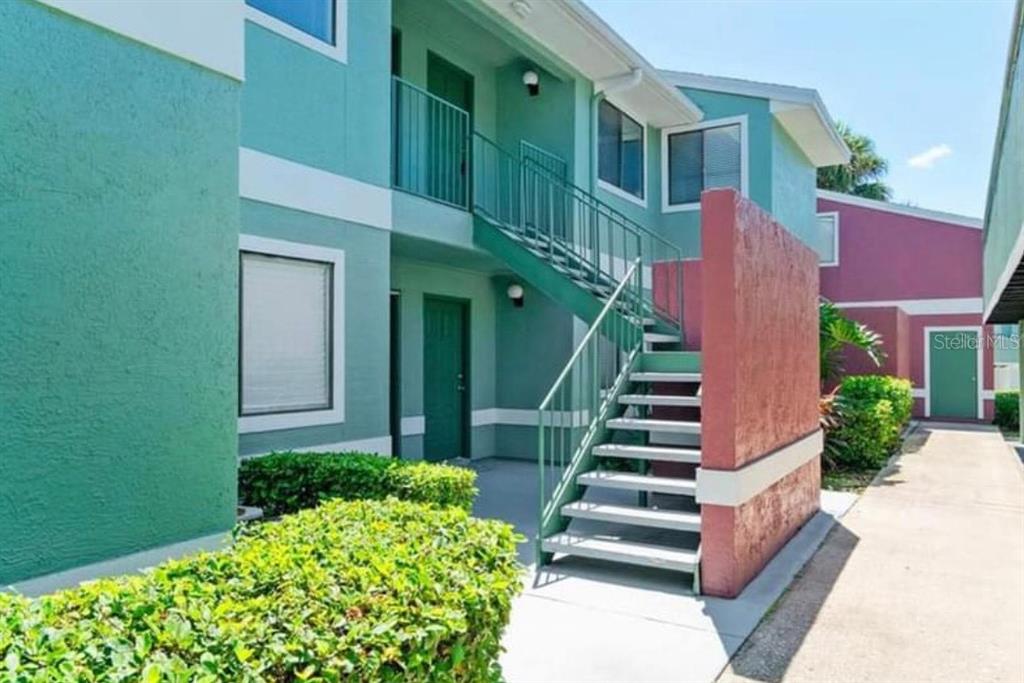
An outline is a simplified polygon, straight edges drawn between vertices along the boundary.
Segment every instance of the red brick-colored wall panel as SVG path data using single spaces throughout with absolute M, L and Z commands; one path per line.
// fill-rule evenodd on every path
M 753 203 L 729 189 L 705 192 L 702 199 L 702 353 L 704 380 L 703 399 L 702 466 L 711 469 L 733 469 L 789 443 L 817 428 L 819 384 L 818 369 L 818 261 L 815 253 Z
M 841 362 L 845 375 L 874 374 L 884 374 L 911 379 L 911 355 L 910 318 L 900 307 L 889 306 L 885 307 L 843 308 L 842 313 L 849 318 L 865 325 L 882 336 L 882 347 L 886 357 L 881 366 L 876 366 L 865 351 L 851 347 L 841 352 Z M 830 391 L 837 382 L 830 382 L 825 388 Z
M 737 596 L 794 534 L 818 510 L 820 490 L 820 460 L 815 458 L 776 482 L 772 486 L 738 507 L 732 507 L 706 504 L 702 506 L 702 538 L 715 541 L 702 544 L 702 590 L 705 594 L 729 598 Z

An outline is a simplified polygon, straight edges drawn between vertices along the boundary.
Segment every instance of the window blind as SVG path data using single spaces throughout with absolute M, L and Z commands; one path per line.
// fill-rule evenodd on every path
M 248 415 L 331 408 L 331 312 L 332 264 L 250 253 L 241 255 L 241 415 Z

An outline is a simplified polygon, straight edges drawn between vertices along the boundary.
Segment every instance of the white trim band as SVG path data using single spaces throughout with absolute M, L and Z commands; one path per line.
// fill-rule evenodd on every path
M 245 6 L 243 0 L 218 0 L 214 2 L 182 2 L 178 0 L 147 0 L 143 2 L 126 2 L 122 0 L 40 0 L 43 4 L 138 42 L 240 81 L 244 79 L 244 30 L 243 19 Z
M 529 426 L 536 427 L 538 423 L 538 409 L 489 408 L 473 410 L 471 416 L 471 427 L 493 425 L 520 426 Z M 584 427 L 589 425 L 589 411 L 580 410 L 578 411 L 556 411 L 551 413 L 553 425 L 549 425 L 546 421 L 545 426 L 563 426 Z
M 244 198 L 383 229 L 390 230 L 392 226 L 392 194 L 391 190 L 245 147 L 239 149 L 239 194 Z
M 28 597 L 34 597 L 73 587 L 87 581 L 137 572 L 160 564 L 165 561 L 182 557 L 200 552 L 221 550 L 231 545 L 231 532 L 222 532 L 149 549 L 14 583 L 8 589 Z
M 348 452 L 371 453 L 388 457 L 392 456 L 392 438 L 388 435 L 364 439 L 332 443 L 306 447 L 277 449 L 260 453 L 240 455 L 239 460 L 245 460 L 259 458 L 274 452 L 319 453 L 333 453 Z
M 740 505 L 767 489 L 779 480 L 819 455 L 823 449 L 824 440 L 822 430 L 818 429 L 802 438 L 735 470 L 709 470 L 699 467 L 696 472 L 696 502 L 734 507 Z
M 425 434 L 425 416 L 412 416 L 408 417 L 402 417 L 400 421 L 400 431 L 402 436 L 412 436 Z
M 872 301 L 858 301 L 834 302 L 835 305 L 841 308 L 864 308 L 899 307 L 909 315 L 982 314 L 982 298 L 947 298 L 945 299 L 919 299 Z

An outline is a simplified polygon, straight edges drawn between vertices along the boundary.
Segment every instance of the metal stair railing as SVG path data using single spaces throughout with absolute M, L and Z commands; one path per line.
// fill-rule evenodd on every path
M 642 350 L 643 330 L 641 299 L 641 259 L 635 258 L 584 337 L 544 398 L 538 409 L 538 455 L 540 498 L 536 547 L 538 565 L 543 561 L 542 542 L 545 537 L 564 528 L 565 522 L 560 513 L 561 506 L 578 498 L 577 476 L 591 467 L 594 460 L 590 450 L 605 436 L 604 424 L 626 384 L 631 370 Z

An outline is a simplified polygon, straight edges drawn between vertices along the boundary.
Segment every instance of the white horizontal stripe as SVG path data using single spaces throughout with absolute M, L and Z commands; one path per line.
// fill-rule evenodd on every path
M 511 426 L 531 426 L 536 427 L 538 423 L 538 409 L 533 409 L 487 408 L 472 411 L 471 423 L 473 427 L 497 424 Z M 545 426 L 571 426 L 581 427 L 589 424 L 589 411 L 552 411 L 551 416 L 551 422 L 545 421 Z
M 911 391 L 912 397 L 917 398 L 926 398 L 926 389 L 922 388 L 913 388 Z
M 738 506 L 765 490 L 782 478 L 819 455 L 823 449 L 823 432 L 819 429 L 794 442 L 736 470 L 709 470 L 698 468 L 696 474 L 696 501 L 702 503 L 729 506 Z
M 242 147 L 239 151 L 239 193 L 245 198 L 387 230 L 392 226 L 392 195 L 391 190 L 254 150 Z
M 842 193 L 819 189 L 817 193 L 819 199 L 856 206 L 864 208 L 930 220 L 975 229 L 981 229 L 984 223 L 981 219 L 967 216 L 934 210 L 925 209 L 858 197 Z
M 425 433 L 425 416 L 412 416 L 401 418 L 400 424 L 401 436 L 409 436 L 420 435 Z
M 277 452 L 289 451 L 303 453 L 322 453 L 351 452 L 370 453 L 390 457 L 392 442 L 390 435 L 385 436 L 305 447 L 278 449 Z M 257 458 L 270 454 L 270 451 L 257 454 L 250 454 L 239 456 L 242 460 Z
M 143 2 L 127 2 L 123 0 L 40 0 L 44 4 L 88 22 L 185 60 L 239 80 L 244 79 L 244 0 L 219 0 L 215 2 L 183 2 L 179 0 L 147 0 Z
M 228 547 L 231 542 L 231 532 L 222 532 L 122 556 L 42 576 L 16 583 L 9 587 L 14 591 L 28 597 L 35 597 L 59 590 L 73 587 L 83 582 L 137 572 L 160 564 L 165 561 L 204 551 L 213 551 Z
M 972 298 L 918 299 L 875 301 L 860 301 L 834 302 L 836 306 L 843 308 L 860 308 L 899 307 L 910 315 L 968 314 L 982 314 L 982 298 Z

